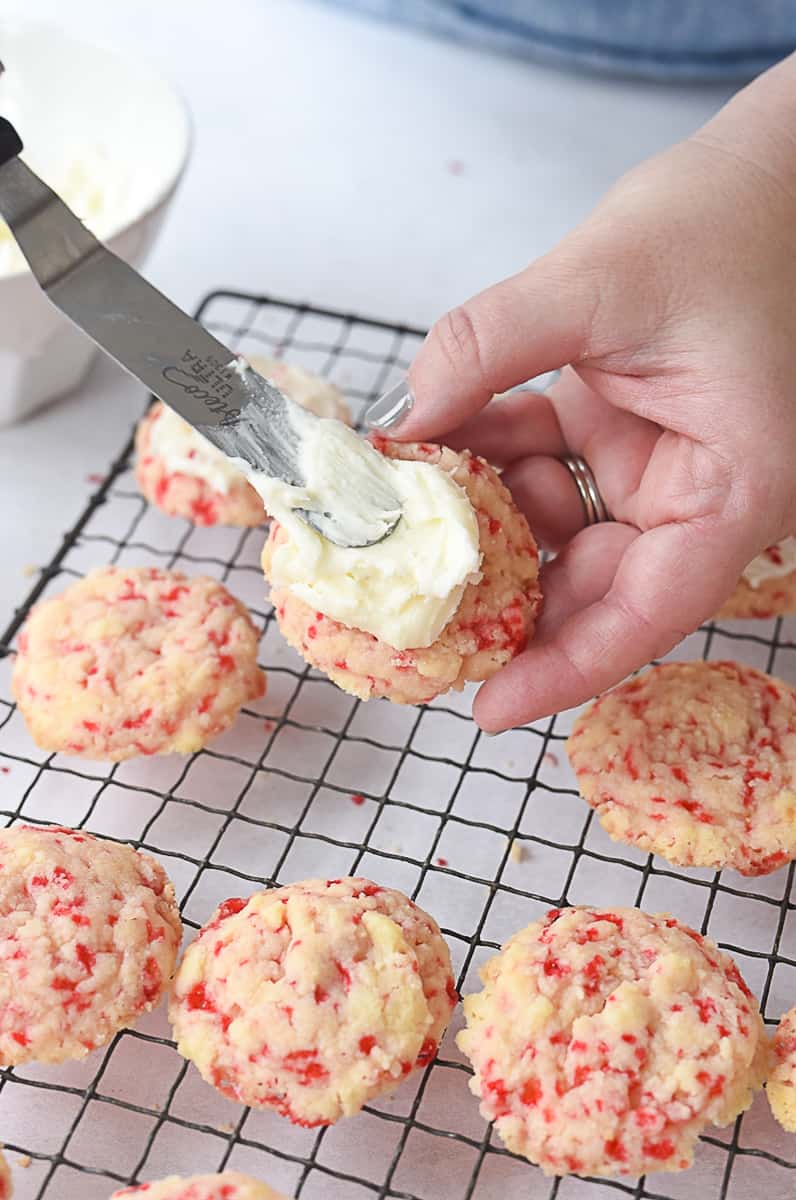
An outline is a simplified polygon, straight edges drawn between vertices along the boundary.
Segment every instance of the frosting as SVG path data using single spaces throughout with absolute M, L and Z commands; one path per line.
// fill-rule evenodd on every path
M 431 646 L 456 612 L 466 585 L 479 580 L 481 559 L 477 518 L 466 494 L 443 468 L 424 462 L 387 459 L 337 420 L 308 421 L 301 431 L 300 465 L 305 486 L 297 487 L 251 472 L 249 479 L 287 535 L 274 546 L 270 575 L 272 587 L 285 588 L 323 615 L 369 633 L 399 650 Z M 368 503 L 398 499 L 401 517 L 394 531 L 374 545 L 341 547 L 325 539 L 303 521 L 295 509 L 328 510 L 354 540 L 370 528 L 361 515 Z

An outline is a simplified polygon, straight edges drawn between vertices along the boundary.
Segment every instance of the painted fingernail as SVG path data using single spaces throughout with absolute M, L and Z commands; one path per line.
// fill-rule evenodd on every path
M 394 430 L 410 411 L 414 403 L 414 396 L 406 380 L 402 380 L 387 391 L 367 409 L 364 415 L 365 422 L 368 427 L 381 431 Z

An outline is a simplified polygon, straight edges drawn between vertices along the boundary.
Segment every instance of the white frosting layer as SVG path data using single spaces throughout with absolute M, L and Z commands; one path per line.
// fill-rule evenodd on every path
M 765 581 L 772 578 L 781 578 L 796 570 L 796 537 L 790 536 L 768 548 L 754 559 L 743 571 L 743 578 L 749 583 L 752 588 L 757 588 Z
M 150 443 L 152 453 L 162 460 L 167 471 L 203 479 L 214 491 L 226 495 L 234 484 L 241 481 L 241 471 L 230 459 L 166 405 L 151 428 Z M 321 416 L 349 420 L 348 410 L 342 395 L 333 384 L 299 367 L 266 356 L 248 356 L 248 365 L 275 384 L 279 389 L 301 406 Z M 231 368 L 239 373 L 247 369 L 247 361 L 239 358 Z
M 312 608 L 351 627 L 367 631 L 397 649 L 429 647 L 455 614 L 467 583 L 478 581 L 481 559 L 477 518 L 466 494 L 443 469 L 428 463 L 387 459 L 339 422 L 326 420 L 309 424 L 303 434 L 301 464 L 306 486 L 298 489 L 264 476 L 249 476 L 268 508 L 284 528 L 288 539 L 273 550 L 271 569 L 271 585 L 287 589 Z M 325 507 L 352 529 L 356 529 L 362 497 L 350 484 L 355 471 L 358 478 L 393 491 L 400 499 L 402 517 L 393 533 L 373 546 L 343 548 L 333 544 L 308 527 L 294 509 Z

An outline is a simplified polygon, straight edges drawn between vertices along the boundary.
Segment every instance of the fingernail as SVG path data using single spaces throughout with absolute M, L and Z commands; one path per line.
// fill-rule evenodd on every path
M 402 380 L 387 391 L 367 409 L 364 415 L 365 424 L 369 427 L 381 431 L 394 430 L 404 419 L 410 411 L 414 403 L 414 396 L 406 380 Z

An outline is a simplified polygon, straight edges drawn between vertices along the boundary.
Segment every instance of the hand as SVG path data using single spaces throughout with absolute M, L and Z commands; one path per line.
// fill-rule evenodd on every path
M 467 446 L 505 468 L 504 478 L 542 544 L 560 552 L 543 573 L 544 610 L 535 638 L 526 651 L 480 688 L 473 716 L 485 730 L 496 731 L 580 704 L 671 647 L 719 609 L 745 566 L 763 547 L 796 530 L 796 139 L 796 55 L 750 86 L 694 137 L 633 170 L 615 186 L 588 220 L 546 256 L 443 317 L 431 331 L 409 374 L 415 405 L 391 436 Z M 616 521 L 584 529 L 580 499 L 559 456 L 568 451 L 584 456 Z M 492 395 L 567 363 L 560 380 L 545 394 L 519 393 L 489 403 Z

